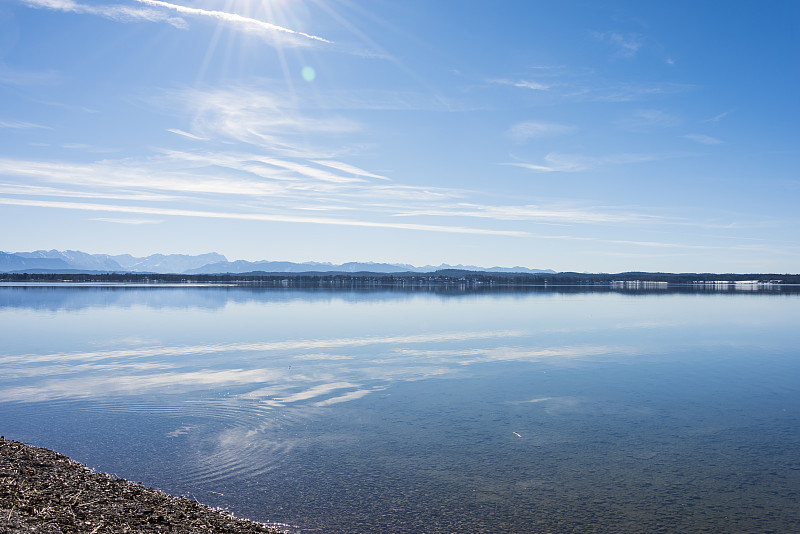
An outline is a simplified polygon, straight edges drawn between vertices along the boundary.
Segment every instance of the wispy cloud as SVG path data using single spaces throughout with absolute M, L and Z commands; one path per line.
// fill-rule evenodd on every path
M 213 200 L 215 207 L 210 217 L 228 216 L 248 220 L 275 220 L 354 226 L 376 226 L 443 232 L 489 233 L 493 235 L 526 235 L 520 231 L 440 226 L 424 224 L 398 226 L 397 222 L 386 219 L 402 208 L 427 206 L 465 196 L 464 192 L 450 188 L 394 184 L 385 176 L 342 159 L 350 150 L 342 141 L 342 137 L 360 131 L 361 126 L 348 119 L 317 110 L 309 112 L 300 109 L 303 100 L 247 88 L 229 88 L 216 90 L 180 90 L 150 99 L 190 121 L 190 128 L 171 128 L 170 132 L 192 140 L 208 140 L 206 151 L 158 149 L 151 157 L 111 159 L 78 163 L 71 161 L 43 161 L 0 158 L 0 176 L 13 177 L 3 188 L 8 194 L 29 196 L 95 200 L 101 198 L 131 200 L 143 205 L 128 213 L 160 215 L 165 205 L 153 206 L 143 195 L 162 196 L 170 200 L 169 206 L 185 217 L 208 213 L 208 203 Z M 319 139 L 323 144 L 325 136 L 336 139 L 322 150 L 306 145 L 309 138 Z M 310 212 L 358 213 L 347 219 L 318 217 Z M 232 141 L 246 143 L 252 151 L 237 147 Z
M 31 71 L 15 69 L 8 66 L 0 62 L 0 83 L 8 85 L 23 86 L 52 85 L 60 81 L 60 77 L 58 73 L 52 70 L 44 71 Z
M 390 180 L 387 177 L 369 172 L 349 164 L 337 161 L 327 160 L 314 160 L 313 162 L 317 164 L 329 167 L 354 175 L 385 180 Z
M 400 215 L 417 215 L 488 218 L 499 220 L 510 220 L 548 222 L 561 224 L 568 223 L 594 224 L 603 223 L 632 223 L 655 222 L 664 223 L 666 218 L 654 215 L 619 210 L 595 208 L 581 208 L 565 206 L 549 206 L 527 205 L 497 206 L 460 203 L 452 205 L 443 206 L 444 209 L 419 211 L 411 211 Z
M 723 144 L 723 141 L 714 137 L 702 134 L 688 134 L 681 136 L 684 138 L 692 141 L 698 143 L 708 145 L 716 145 Z
M 324 169 L 320 169 L 306 164 L 262 156 L 254 159 L 259 162 L 276 167 L 288 170 L 300 175 L 322 181 L 328 182 L 339 183 L 362 182 L 361 178 L 332 173 Z M 346 173 L 350 175 L 355 173 Z M 363 175 L 364 173 L 357 173 Z
M 92 145 L 84 143 L 67 142 L 59 144 L 63 148 L 71 150 L 83 151 L 93 153 L 113 153 L 119 151 L 116 149 L 97 146 Z
M 523 88 L 534 90 L 546 90 L 550 88 L 550 85 L 544 84 L 543 83 L 529 80 L 524 80 L 513 83 L 513 86 Z
M 192 158 L 191 154 L 176 153 L 180 155 L 141 161 L 125 160 L 115 161 L 109 160 L 91 163 L 49 162 L 18 160 L 0 158 L 0 174 L 59 184 L 62 189 L 68 189 L 76 197 L 125 197 L 133 193 L 151 195 L 155 192 L 168 192 L 172 195 L 178 195 L 184 204 L 199 196 L 214 195 L 218 204 L 225 205 L 233 199 L 245 197 L 250 199 L 267 198 L 273 199 L 298 197 L 311 198 L 318 192 L 332 194 L 331 187 L 308 180 L 296 184 L 291 182 L 300 179 L 292 175 L 287 176 L 288 182 L 265 172 L 263 177 L 272 178 L 268 180 L 257 180 L 257 175 L 234 175 L 217 171 L 212 174 L 200 169 L 191 169 L 195 162 L 206 165 L 224 164 L 235 158 L 204 158 L 200 157 Z M 241 170 L 248 170 L 239 162 Z M 230 169 L 238 169 L 230 163 Z
M 90 14 L 100 16 L 120 22 L 142 21 L 157 22 L 166 22 L 178 28 L 186 28 L 186 23 L 182 18 L 169 16 L 158 10 L 120 5 L 92 5 L 79 3 L 72 0 L 21 0 L 22 3 L 31 7 L 82 14 Z
M 544 163 L 539 164 L 535 163 L 521 162 L 502 163 L 502 165 L 516 166 L 538 172 L 579 172 L 606 165 L 615 165 L 635 163 L 651 161 L 657 158 L 655 156 L 644 154 L 618 154 L 599 157 L 594 157 L 575 154 L 567 154 L 551 152 L 544 157 Z
M 323 158 L 330 155 L 330 150 L 316 150 L 306 147 L 305 137 L 310 133 L 318 135 L 345 134 L 361 130 L 361 125 L 351 119 L 324 112 L 310 112 L 298 110 L 298 102 L 295 97 L 283 97 L 269 92 L 242 87 L 233 87 L 213 90 L 190 89 L 166 92 L 162 95 L 153 97 L 152 101 L 166 109 L 178 109 L 191 116 L 191 127 L 188 132 L 179 130 L 199 138 L 218 140 L 232 140 L 251 144 L 287 155 Z
M 0 120 L 0 128 L 19 129 L 53 129 L 50 127 L 25 121 L 5 120 Z
M 625 82 L 619 83 L 597 82 L 593 83 L 579 82 L 566 88 L 563 95 L 566 98 L 582 101 L 609 102 L 632 102 L 646 100 L 684 92 L 690 90 L 694 87 L 688 84 L 666 83 L 637 83 Z
M 635 56 L 643 44 L 643 37 L 638 34 L 630 33 L 624 34 L 616 32 L 596 32 L 592 35 L 597 39 L 610 44 L 615 47 L 618 56 L 629 58 Z
M 92 221 L 105 222 L 119 224 L 137 225 L 148 224 L 159 224 L 165 221 L 158 219 L 141 219 L 119 218 L 91 218 Z
M 508 134 L 514 142 L 522 144 L 531 139 L 553 137 L 570 134 L 576 132 L 578 128 L 571 125 L 534 121 L 526 121 L 514 125 L 508 130 Z
M 68 198 L 99 199 L 114 199 L 130 201 L 154 201 L 158 202 L 172 200 L 177 198 L 171 195 L 123 190 L 111 191 L 96 191 L 74 190 L 62 188 L 24 184 L 0 183 L 0 193 L 5 194 L 33 196 L 42 196 Z
M 295 190 L 296 194 L 302 190 L 319 189 L 303 179 L 311 179 L 315 182 L 326 182 L 332 184 L 366 184 L 369 178 L 387 180 L 386 178 L 342 162 L 280 158 L 250 153 L 229 152 L 225 153 L 200 153 L 171 150 L 162 150 L 168 159 L 175 162 L 185 162 L 190 165 L 205 165 L 221 167 L 248 173 L 258 177 L 285 182 L 284 187 Z M 330 194 L 331 188 L 321 188 Z M 332 172 L 330 168 L 342 172 L 340 173 Z
M 65 209 L 95 212 L 99 211 L 185 217 L 242 220 L 268 222 L 280 222 L 359 227 L 384 228 L 432 232 L 483 235 L 499 235 L 520 237 L 527 236 L 527 232 L 508 230 L 494 230 L 482 228 L 473 228 L 458 226 L 392 223 L 363 220 L 341 219 L 317 217 L 306 217 L 261 213 L 219 212 L 149 207 L 53 201 L 0 198 L 0 204 L 33 207 Z
M 204 141 L 209 139 L 201 137 L 179 129 L 167 129 L 168 132 L 192 139 L 197 140 Z
M 728 116 L 732 111 L 733 110 L 729 110 L 718 114 L 713 117 L 706 119 L 700 122 L 711 122 L 715 123 L 720 121 L 724 118 Z
M 560 68 L 541 72 L 539 79 L 532 80 L 526 77 L 509 77 L 490 79 L 488 83 L 499 85 L 505 85 L 540 92 L 554 98 L 576 101 L 603 102 L 631 102 L 647 100 L 685 92 L 694 88 L 689 84 L 662 82 L 637 82 L 602 79 L 595 70 L 586 68 L 564 69 Z
M 271 210 L 283 205 L 288 209 L 357 209 L 363 213 L 370 208 L 383 205 L 378 211 L 385 212 L 390 204 L 419 205 L 462 197 L 465 193 L 450 189 L 392 184 L 378 178 L 370 178 L 368 170 L 356 175 L 339 171 L 330 165 L 317 166 L 314 161 L 292 160 L 241 152 L 205 153 L 164 150 L 161 155 L 142 160 L 126 159 L 85 163 L 36 161 L 0 157 L 0 175 L 19 178 L 21 183 L 6 182 L 1 188 L 11 194 L 97 198 L 123 198 L 133 200 L 152 200 L 167 199 L 187 204 L 212 194 L 217 205 L 269 206 Z M 47 185 L 35 185 L 36 180 Z
M 267 22 L 242 16 L 242 15 L 220 11 L 200 9 L 156 0 L 136 0 L 137 2 L 151 6 L 164 8 L 174 10 L 184 15 L 191 15 L 212 18 L 240 26 L 246 30 L 266 31 L 271 33 L 276 32 L 297 36 L 326 43 L 331 43 L 331 41 L 321 37 L 297 31 Z
M 635 111 L 631 117 L 619 120 L 616 124 L 623 128 L 628 130 L 639 131 L 657 128 L 668 128 L 677 126 L 682 122 L 680 118 L 657 109 L 640 109 Z
M 520 162 L 508 163 L 504 163 L 503 165 L 515 166 L 537 172 L 549 173 L 550 172 L 578 172 L 591 168 L 579 159 L 564 159 L 559 156 L 549 154 L 545 158 L 547 165 Z
M 544 91 L 550 89 L 553 85 L 532 80 L 521 80 L 499 79 L 494 79 L 489 82 L 496 84 L 505 85 L 538 91 Z
M 395 88 L 379 90 L 365 87 L 361 87 L 343 91 L 330 90 L 323 93 L 316 93 L 313 100 L 303 99 L 306 104 L 312 103 L 319 109 L 324 109 L 341 111 L 350 110 L 358 110 L 385 111 L 389 110 L 408 111 L 426 111 L 449 112 L 472 111 L 485 108 L 463 99 L 456 99 L 427 91 L 418 91 Z

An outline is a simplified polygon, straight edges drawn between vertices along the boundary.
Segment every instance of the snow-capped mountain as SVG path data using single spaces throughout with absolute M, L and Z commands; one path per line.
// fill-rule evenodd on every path
M 32 252 L 0 253 L 0 272 L 69 272 L 80 271 L 103 272 L 132 272 L 170 274 L 214 274 L 262 272 L 273 273 L 341 272 L 348 273 L 362 272 L 383 273 L 416 272 L 431 272 L 447 269 L 493 272 L 551 273 L 555 271 L 531 269 L 523 267 L 506 268 L 496 267 L 487 268 L 472 266 L 442 264 L 438 266 L 416 267 L 412 265 L 369 262 L 350 262 L 339 264 L 312 262 L 299 263 L 284 261 L 228 261 L 225 256 L 215 253 L 196 255 L 172 254 L 155 254 L 139 258 L 128 254 L 117 255 L 91 254 L 79 251 L 38 250 Z

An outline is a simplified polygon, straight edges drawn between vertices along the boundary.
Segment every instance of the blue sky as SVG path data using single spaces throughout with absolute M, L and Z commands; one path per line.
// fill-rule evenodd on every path
M 378 261 L 437 265 L 441 263 L 613 272 L 625 271 L 800 272 L 799 148 L 800 2 L 415 1 L 179 0 L 7 0 L 0 5 L 0 217 L 2 250 L 72 249 L 95 253 L 224 253 L 229 259 L 309 261 Z

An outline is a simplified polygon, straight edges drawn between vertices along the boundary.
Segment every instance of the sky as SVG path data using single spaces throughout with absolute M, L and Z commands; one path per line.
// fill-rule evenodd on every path
M 1 0 L 0 11 L 0 250 L 11 252 L 52 249 L 111 254 L 223 253 L 228 259 L 325 262 L 370 261 L 423 265 L 456 264 L 599 272 L 800 272 L 800 104 L 800 2 L 693 1 L 263 0 Z

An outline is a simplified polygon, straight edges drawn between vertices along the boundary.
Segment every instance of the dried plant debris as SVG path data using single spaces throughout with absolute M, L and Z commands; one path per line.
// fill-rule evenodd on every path
M 276 529 L 257 523 L 237 518 L 189 499 L 176 497 L 120 478 L 94 472 L 85 466 L 51 450 L 32 446 L 0 437 L 0 532 L 13 534 L 22 533 L 62 534 L 83 533 L 95 534 L 110 533 L 169 532 L 174 534 L 205 533 L 280 533 Z

